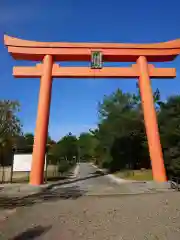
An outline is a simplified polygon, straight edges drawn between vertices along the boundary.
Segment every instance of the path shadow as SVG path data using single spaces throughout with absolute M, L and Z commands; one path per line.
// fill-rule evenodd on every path
M 74 199 L 74 200 L 85 195 L 86 191 L 81 189 L 77 186 L 68 186 L 69 185 L 77 182 L 82 181 L 93 178 L 97 178 L 105 175 L 107 174 L 100 172 L 102 171 L 95 171 L 97 172 L 90 173 L 90 175 L 86 177 L 82 178 L 70 179 L 66 181 L 56 183 L 52 184 L 39 192 L 34 194 L 28 195 L 30 196 L 16 197 L 0 196 L 0 209 L 12 209 L 17 207 L 30 206 L 37 203 L 41 203 L 47 201 L 57 201 L 61 199 Z M 63 185 L 67 185 L 67 186 L 63 186 Z
M 96 175 L 103 176 L 108 174 L 108 172 L 105 172 L 107 173 L 100 171 L 102 170 L 97 170 L 94 172 L 90 173 L 90 175 Z
M 51 202 L 60 200 L 61 199 L 76 199 L 84 195 L 85 193 L 85 191 L 80 189 L 78 186 L 72 186 L 68 187 L 65 187 L 53 189 L 44 189 L 40 192 L 28 196 L 22 197 L 10 197 L 4 196 L 6 197 L 0 197 L 0 209 L 10 209 L 18 207 L 29 206 L 30 206 L 37 203 L 41 203 L 49 201 Z
M 51 226 L 45 227 L 39 226 L 35 226 L 37 227 L 27 229 L 27 230 L 20 234 L 19 234 L 16 236 L 10 239 L 11 240 L 26 240 L 35 239 L 35 238 L 40 236 L 44 234 L 51 229 Z
M 98 171 L 90 173 L 87 177 L 83 177 L 70 180 L 65 181 L 63 182 L 51 184 L 48 188 L 47 186 L 47 189 L 51 189 L 57 186 L 61 186 L 70 184 L 86 180 L 93 178 L 96 178 L 101 177 L 107 175 L 108 175 L 108 173 L 104 173 L 100 171 Z

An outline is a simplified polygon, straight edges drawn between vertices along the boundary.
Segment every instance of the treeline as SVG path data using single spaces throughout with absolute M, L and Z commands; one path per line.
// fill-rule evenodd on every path
M 98 107 L 99 122 L 96 129 L 90 129 L 88 133 L 83 133 L 78 137 L 70 133 L 65 136 L 55 143 L 48 135 L 47 143 L 48 145 L 48 160 L 50 164 L 55 164 L 59 166 L 59 171 L 66 171 L 78 161 L 93 161 L 102 168 L 106 168 L 111 172 L 118 171 L 124 169 L 149 169 L 151 166 L 144 124 L 143 113 L 141 106 L 141 101 L 138 84 L 137 87 L 137 94 L 123 93 L 120 89 L 108 96 L 104 96 Z M 167 174 L 169 176 L 180 176 L 180 96 L 171 96 L 165 102 L 161 101 L 158 88 L 154 93 L 154 104 L 156 109 L 163 152 Z M 20 121 L 17 117 L 17 110 L 19 110 L 19 105 L 17 102 L 1 101 L 0 105 L 1 109 L 0 144 L 1 151 L 17 143 L 17 138 L 20 146 L 32 146 L 34 139 L 33 134 L 22 134 Z
M 97 129 L 93 133 L 97 143 L 95 153 L 96 159 L 96 163 L 101 166 L 107 168 L 112 172 L 122 169 L 132 169 L 151 168 L 146 134 L 144 125 L 143 112 L 141 106 L 140 92 L 137 84 L 137 94 L 124 93 L 119 89 L 114 93 L 109 96 L 105 96 L 103 100 L 99 105 L 99 124 Z M 159 89 L 154 92 L 154 104 L 156 109 L 163 152 L 164 155 L 165 165 L 168 177 L 173 176 L 180 176 L 180 100 L 180 96 L 171 96 L 165 102 L 161 102 Z
M 99 123 L 96 129 L 91 130 L 87 133 L 81 133 L 78 139 L 74 136 L 68 135 L 56 144 L 59 144 L 67 138 L 71 138 L 74 145 L 72 143 L 66 144 L 66 151 L 70 147 L 71 151 L 75 151 L 69 155 L 75 155 L 81 161 L 93 161 L 102 168 L 105 168 L 112 172 L 118 171 L 124 169 L 149 169 L 151 166 L 147 141 L 145 130 L 143 114 L 139 89 L 137 84 L 137 94 L 123 93 L 120 89 L 108 96 L 104 96 L 98 107 Z M 171 96 L 165 102 L 161 101 L 160 93 L 157 88 L 153 95 L 154 99 L 154 103 L 157 115 L 159 126 L 160 135 L 166 170 L 168 177 L 175 176 L 180 176 L 180 96 Z M 51 150 L 53 151 L 59 147 L 55 145 Z M 62 154 L 62 150 L 58 152 Z

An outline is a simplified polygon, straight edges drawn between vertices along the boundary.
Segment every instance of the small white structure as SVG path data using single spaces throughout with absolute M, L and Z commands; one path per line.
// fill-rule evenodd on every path
M 31 153 L 29 154 L 25 153 L 27 154 L 20 154 L 16 153 L 14 154 L 13 165 L 13 172 L 30 172 L 31 170 L 32 159 L 32 155 Z M 45 155 L 45 159 L 44 172 L 46 169 L 46 157 Z

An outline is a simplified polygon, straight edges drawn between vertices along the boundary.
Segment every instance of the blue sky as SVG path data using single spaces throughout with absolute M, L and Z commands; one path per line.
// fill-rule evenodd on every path
M 180 38 L 180 13 L 179 15 L 180 4 L 180 0 L 146 0 L 128 0 L 124 1 L 116 0 L 93 0 L 89 1 L 81 0 L 33 0 L 29 1 L 17 0 L 0 0 L 0 7 L 0 77 L 1 84 L 0 93 L 0 99 L 17 99 L 21 104 L 21 111 L 19 115 L 24 126 L 24 131 L 30 132 L 34 132 L 36 117 L 39 87 L 39 79 L 14 79 L 12 76 L 12 69 L 13 65 L 32 65 L 35 63 L 27 63 L 15 61 L 8 55 L 7 50 L 3 44 L 3 33 L 25 39 L 41 41 L 97 42 L 129 42 L 142 43 L 168 41 L 173 39 Z M 109 94 L 119 88 L 126 92 L 136 92 L 135 86 L 136 80 L 128 79 L 58 79 L 54 79 L 49 128 L 50 135 L 56 140 L 70 131 L 75 134 L 85 131 L 96 126 L 97 122 L 97 103 L 102 99 L 105 94 Z M 152 80 L 152 89 L 159 88 L 163 99 L 173 94 L 179 94 L 180 90 L 180 57 L 174 61 L 174 65 L 177 69 L 177 78 L 169 80 Z M 158 64 L 158 66 L 170 66 L 173 64 Z

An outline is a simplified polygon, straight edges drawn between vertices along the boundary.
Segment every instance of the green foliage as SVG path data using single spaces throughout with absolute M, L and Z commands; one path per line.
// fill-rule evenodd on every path
M 161 136 L 161 140 L 163 148 L 166 166 L 168 175 L 171 176 L 180 176 L 180 96 L 173 96 L 168 99 L 165 103 L 161 104 L 161 106 L 159 114 L 159 125 Z
M 26 144 L 30 146 L 32 146 L 34 143 L 34 135 L 31 133 L 26 133 L 24 136 Z
M 6 142 L 9 142 L 13 137 L 21 135 L 21 127 L 22 127 L 19 119 L 17 116 L 17 111 L 18 113 L 20 109 L 20 105 L 19 102 L 16 101 L 2 100 L 0 102 L 0 146 L 2 146 L 6 144 Z
M 94 151 L 96 143 L 96 139 L 94 137 L 91 133 L 87 133 L 83 132 L 85 133 L 81 133 L 78 140 L 79 152 L 79 157 L 81 161 L 90 161 L 93 157 L 95 153 Z
M 78 139 L 70 133 L 60 139 L 57 143 L 52 140 L 48 133 L 47 143 L 49 147 L 48 156 L 48 160 L 50 164 L 58 165 L 60 174 L 67 171 L 76 163 L 79 157 L 83 161 L 93 161 L 102 168 L 107 168 L 110 172 L 123 171 L 129 171 L 139 169 L 150 169 L 150 163 L 147 139 L 145 131 L 143 113 L 141 105 L 140 91 L 137 83 L 137 94 L 124 93 L 119 89 L 109 96 L 105 96 L 98 106 L 99 121 L 96 129 L 90 131 L 85 133 L 81 133 Z M 160 93 L 157 88 L 153 95 L 155 108 L 157 113 L 162 146 L 165 160 L 165 164 L 168 176 L 180 176 L 180 96 L 173 96 L 168 98 L 166 102 L 161 102 Z M 21 133 L 21 123 L 16 115 L 19 108 L 19 103 L 8 101 L 0 101 L 0 146 L 8 146 L 8 144 L 16 143 L 22 146 L 28 146 L 33 144 L 34 138 L 33 134 L 27 132 L 23 137 Z
M 59 162 L 58 167 L 58 172 L 62 174 L 66 172 L 70 169 L 71 166 L 68 161 L 64 160 L 63 160 Z
M 24 134 L 24 139 L 26 143 L 26 145 L 31 146 L 33 146 L 34 142 L 34 134 L 32 133 L 28 133 Z M 47 144 L 50 145 L 55 144 L 55 141 L 52 140 L 48 132 L 47 140 Z
M 146 140 L 143 121 L 140 111 L 138 98 L 135 98 L 135 96 L 128 93 L 123 93 L 119 88 L 116 92 L 109 96 L 105 96 L 103 102 L 99 104 L 99 118 L 100 120 L 97 131 L 93 133 L 99 142 L 99 146 L 97 147 L 99 160 L 97 161 L 101 166 L 108 167 L 111 172 L 126 168 L 130 168 L 149 167 L 149 160 L 148 156 L 144 162 L 144 156 L 147 155 L 145 151 L 142 150 L 144 145 L 146 144 Z
M 60 147 L 60 157 L 64 158 L 65 159 L 70 162 L 74 161 L 74 157 L 76 159 L 78 155 L 78 141 L 75 135 L 74 137 L 70 132 L 69 134 L 63 137 L 58 143 L 58 144 Z
M 149 181 L 153 180 L 152 173 L 151 169 L 145 170 L 147 169 L 142 169 L 144 170 L 126 170 L 118 172 L 115 173 L 115 176 L 129 180 L 145 181 Z
M 56 165 L 58 165 L 59 172 L 61 173 L 65 172 L 69 169 L 76 163 L 78 156 L 78 142 L 77 138 L 70 133 L 69 134 L 65 136 L 61 139 L 55 144 L 54 144 L 50 147 L 48 155 L 48 159 L 49 163 Z
M 11 163 L 12 159 L 11 154 L 12 150 L 12 146 L 14 142 L 14 138 L 21 135 L 22 133 L 21 129 L 22 127 L 19 119 L 17 115 L 20 109 L 20 104 L 16 101 L 5 100 L 1 100 L 0 103 L 0 165 L 8 165 Z
M 109 96 L 105 96 L 103 100 L 99 105 L 99 121 L 98 128 L 92 132 L 98 143 L 95 150 L 95 154 L 96 158 L 95 163 L 102 167 L 108 168 L 112 172 L 125 169 L 132 169 L 151 168 L 150 163 L 149 154 L 146 135 L 144 125 L 143 114 L 141 106 L 141 101 L 139 87 L 137 83 L 137 94 L 124 93 L 119 89 L 114 93 Z M 160 132 L 164 155 L 166 168 L 168 176 L 180 176 L 180 96 L 174 96 L 169 98 L 166 103 L 160 100 L 160 93 L 157 88 L 153 95 L 159 123 Z

